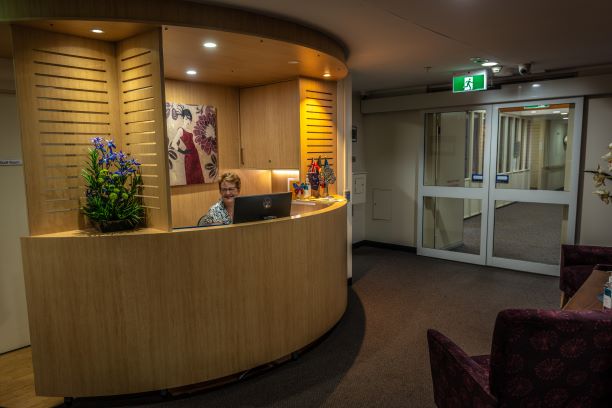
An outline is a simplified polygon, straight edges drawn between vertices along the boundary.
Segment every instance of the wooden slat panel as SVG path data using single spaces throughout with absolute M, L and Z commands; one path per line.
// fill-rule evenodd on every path
M 39 111 L 54 110 L 58 110 L 58 102 L 62 103 L 61 109 L 69 111 L 82 112 L 80 113 L 86 112 L 94 114 L 98 114 L 100 112 L 110 113 L 110 107 L 108 102 L 94 102 L 74 101 L 68 100 L 60 101 L 47 98 L 37 98 L 37 106 Z
M 67 64 L 52 64 L 34 59 L 33 63 L 34 73 L 36 76 L 49 77 L 68 78 L 85 83 L 97 83 L 106 84 L 108 83 L 107 72 L 103 70 L 95 70 L 87 68 L 80 68 L 76 66 L 72 66 Z
M 30 233 L 34 235 L 77 229 L 85 225 L 84 218 L 78 210 L 80 197 L 84 195 L 84 183 L 80 173 L 86 161 L 87 150 L 93 137 L 100 136 L 108 139 L 119 137 L 116 71 L 113 44 L 89 39 L 15 26 L 13 30 L 13 44 L 16 79 L 20 108 L 21 127 L 26 179 Z
M 39 63 L 50 64 L 57 66 L 76 67 L 80 68 L 82 70 L 91 70 L 104 72 L 108 67 L 105 60 L 102 58 L 92 58 L 82 55 L 75 55 L 48 50 L 38 49 L 34 49 L 32 54 L 35 62 Z
M 121 131 L 123 140 L 122 148 L 142 164 L 141 168 L 144 184 L 155 186 L 151 188 L 144 188 L 141 193 L 144 204 L 147 208 L 147 226 L 168 231 L 171 227 L 170 205 L 168 177 L 167 150 L 165 142 L 165 114 L 164 107 L 162 63 L 160 59 L 161 39 L 161 30 L 156 30 L 130 38 L 118 43 L 118 70 L 119 74 Z M 153 143 L 145 146 L 138 143 Z
M 36 98 L 39 102 L 43 100 L 49 100 L 54 103 L 63 102 L 90 103 L 94 105 L 101 105 L 99 106 L 109 105 L 109 95 L 105 92 L 94 92 L 70 90 L 65 90 L 48 87 L 36 86 Z
M 108 90 L 109 86 L 108 83 L 93 81 L 85 81 L 74 78 L 55 76 L 50 76 L 46 74 L 32 73 L 35 86 L 39 88 L 48 88 L 50 87 L 56 89 L 78 91 L 82 91 L 90 93 L 95 93 L 108 94 Z
M 331 167 L 337 172 L 336 166 L 337 150 L 336 105 L 336 82 L 320 81 L 305 79 L 300 79 L 300 92 L 301 96 L 300 111 L 301 155 L 301 163 L 300 174 L 303 181 L 312 159 L 317 160 L 320 156 L 322 160 L 327 159 Z M 336 194 L 336 187 L 333 183 L 329 188 L 329 194 Z

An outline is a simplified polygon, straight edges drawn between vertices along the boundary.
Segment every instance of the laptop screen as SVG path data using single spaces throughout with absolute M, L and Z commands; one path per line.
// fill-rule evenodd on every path
M 276 193 L 260 195 L 244 196 L 239 196 L 235 198 L 233 223 L 235 224 L 290 216 L 291 208 L 291 192 Z

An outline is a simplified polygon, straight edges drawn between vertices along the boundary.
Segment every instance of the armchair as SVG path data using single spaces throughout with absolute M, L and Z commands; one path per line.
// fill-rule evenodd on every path
M 608 247 L 577 245 L 562 245 L 561 251 L 560 270 L 560 281 L 559 285 L 561 292 L 561 306 L 563 307 L 582 285 L 590 275 L 593 269 L 612 270 L 612 248 Z
M 552 406 L 599 407 L 610 406 L 612 395 L 612 313 L 592 311 L 572 311 L 515 310 L 511 309 L 500 312 L 496 320 L 490 356 L 480 356 L 470 357 L 449 339 L 435 330 L 428 330 L 428 338 L 435 402 L 438 408 L 479 407 L 541 407 Z

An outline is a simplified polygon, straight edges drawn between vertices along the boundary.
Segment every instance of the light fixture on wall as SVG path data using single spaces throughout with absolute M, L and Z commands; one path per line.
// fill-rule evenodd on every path
M 288 64 L 292 64 L 293 65 L 298 64 L 301 62 L 298 60 L 292 60 L 288 61 Z
M 188 69 L 190 70 L 186 70 L 186 74 L 192 76 L 196 75 L 197 73 L 197 71 L 192 69 Z
M 496 65 L 498 66 L 493 66 L 491 69 L 493 73 L 497 73 L 501 72 L 501 71 L 503 67 L 500 65 Z
M 531 87 L 536 88 L 541 87 L 541 84 L 535 83 L 531 85 L 533 86 Z
M 483 66 L 486 67 L 493 67 L 498 65 L 498 62 L 490 61 L 486 61 L 480 64 Z
M 203 45 L 205 48 L 216 48 L 217 46 L 217 44 L 213 42 L 207 41 L 209 42 L 204 42 Z
M 90 30 L 93 33 L 100 34 L 104 33 L 103 29 L 95 28 Z
M 331 74 L 328 72 L 327 72 L 323 74 L 323 78 L 324 77 L 328 78 L 331 77 Z

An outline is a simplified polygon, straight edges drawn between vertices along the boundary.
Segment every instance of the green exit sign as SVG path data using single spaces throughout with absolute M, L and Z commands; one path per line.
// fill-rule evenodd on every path
M 469 72 L 465 74 L 457 75 L 453 77 L 453 93 L 460 93 L 478 91 L 487 90 L 487 74 L 486 70 L 481 70 L 483 71 Z

